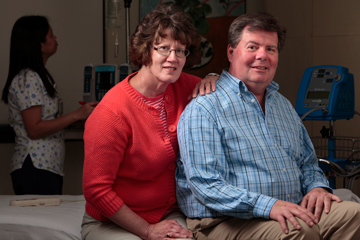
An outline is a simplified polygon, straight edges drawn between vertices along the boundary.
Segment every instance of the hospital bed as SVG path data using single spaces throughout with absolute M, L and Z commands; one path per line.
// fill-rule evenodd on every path
M 48 239 L 57 240 L 81 240 L 81 224 L 85 209 L 85 201 L 83 195 L 53 195 L 48 197 L 57 197 L 62 200 L 59 206 L 32 206 L 24 207 L 10 206 L 10 201 L 13 200 L 39 198 L 47 197 L 48 196 L 36 195 L 0 195 L 0 239 L 3 240 L 36 240 Z
M 53 195 L 48 197 L 57 197 L 62 200 L 59 206 L 27 207 L 17 207 L 8 205 L 12 199 L 13 200 L 37 198 L 46 197 L 42 195 L 0 195 L 0 240 L 7 240 L 81 240 L 81 224 L 85 208 L 85 201 L 83 195 Z M 360 199 L 348 189 L 337 189 L 333 192 L 344 200 L 353 201 L 360 203 Z
M 85 209 L 85 200 L 83 195 L 53 195 L 49 196 L 39 195 L 0 195 L 0 239 L 5 240 L 81 240 L 81 224 Z M 17 200 L 39 198 L 43 198 L 46 197 L 52 198 L 55 197 L 60 198 L 61 202 L 59 206 L 28 206 L 26 207 L 10 206 L 10 201 Z M 190 239 L 176 239 L 179 240 L 192 240 Z

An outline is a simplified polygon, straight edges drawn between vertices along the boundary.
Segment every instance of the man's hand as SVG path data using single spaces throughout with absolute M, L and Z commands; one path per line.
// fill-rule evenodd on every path
M 331 201 L 337 201 L 339 204 L 342 200 L 339 197 L 335 195 L 330 193 L 324 189 L 319 187 L 320 188 L 315 188 L 309 191 L 304 197 L 300 205 L 301 206 L 314 214 L 317 219 L 320 219 L 323 209 L 326 214 L 330 213 Z
M 270 218 L 275 220 L 278 221 L 281 227 L 285 234 L 288 234 L 289 232 L 286 222 L 286 219 L 290 221 L 290 223 L 297 229 L 301 229 L 300 225 L 295 218 L 296 217 L 300 218 L 301 219 L 309 225 L 310 227 L 317 223 L 318 223 L 318 219 L 307 209 L 303 207 L 293 203 L 285 201 L 279 200 L 277 200 L 273 206 L 270 212 Z
M 196 98 L 199 92 L 200 94 L 200 95 L 204 96 L 206 92 L 206 94 L 210 94 L 211 92 L 216 90 L 216 83 L 219 78 L 218 76 L 209 75 L 207 76 L 199 82 L 198 82 L 193 91 L 193 92 L 188 98 L 190 101 L 192 98 Z

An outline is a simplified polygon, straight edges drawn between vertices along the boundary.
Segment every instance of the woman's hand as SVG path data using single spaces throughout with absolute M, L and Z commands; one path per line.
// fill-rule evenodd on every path
M 192 238 L 192 233 L 188 230 L 184 228 L 175 220 L 164 220 L 156 224 L 152 224 L 148 226 L 147 233 L 147 240 L 167 240 L 179 238 Z
M 192 96 L 191 94 L 188 98 L 190 101 L 192 98 L 196 98 L 199 92 L 200 94 L 200 95 L 204 96 L 206 92 L 206 94 L 210 94 L 211 92 L 216 90 L 216 83 L 219 78 L 219 76 L 215 75 L 207 75 L 206 77 L 196 84 L 196 85 L 193 91 Z
M 87 119 L 94 109 L 95 107 L 98 103 L 97 101 L 91 101 L 93 102 L 84 103 L 86 102 L 81 102 L 82 106 L 77 110 L 75 116 L 76 120 L 83 120 Z
M 179 238 L 192 238 L 192 235 L 190 231 L 184 228 L 175 220 L 164 220 L 158 223 L 154 224 L 150 224 L 134 212 L 128 207 L 124 203 L 123 206 L 113 215 L 108 218 L 121 227 L 133 233 L 143 239 L 148 240 L 169 240 Z

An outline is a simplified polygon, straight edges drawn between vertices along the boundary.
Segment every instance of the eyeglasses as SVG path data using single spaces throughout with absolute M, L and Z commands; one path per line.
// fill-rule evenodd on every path
M 171 51 L 175 51 L 175 55 L 180 58 L 187 57 L 190 53 L 191 52 L 187 49 L 170 49 L 169 47 L 165 46 L 162 46 L 158 47 L 153 47 L 160 55 L 169 56 L 171 52 Z

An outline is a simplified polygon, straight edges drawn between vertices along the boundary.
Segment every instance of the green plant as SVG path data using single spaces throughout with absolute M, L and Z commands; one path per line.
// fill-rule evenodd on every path
M 192 22 L 194 25 L 198 30 L 200 34 L 205 34 L 209 31 L 210 27 L 210 26 L 206 18 L 209 14 L 211 14 L 212 10 L 210 5 L 206 3 L 201 3 L 200 1 L 196 0 L 175 0 L 171 1 L 168 1 L 163 4 L 166 4 L 173 3 L 183 9 L 184 12 L 188 14 L 191 18 Z
M 241 4 L 242 4 L 246 1 L 244 0 L 235 1 L 233 0 L 219 0 L 219 3 L 223 5 L 223 8 L 225 12 L 225 15 L 229 15 L 233 10 Z

